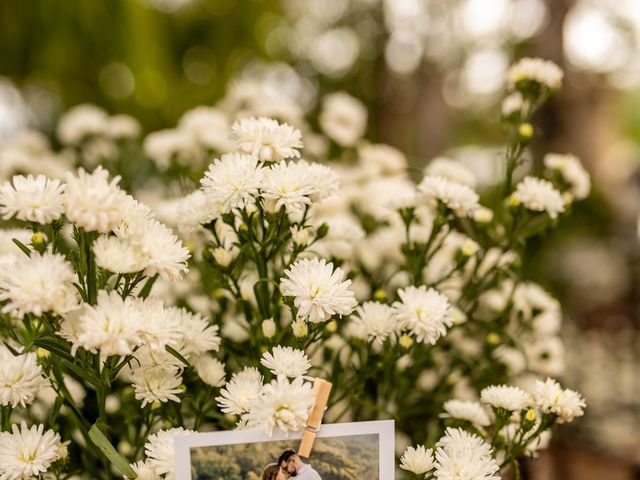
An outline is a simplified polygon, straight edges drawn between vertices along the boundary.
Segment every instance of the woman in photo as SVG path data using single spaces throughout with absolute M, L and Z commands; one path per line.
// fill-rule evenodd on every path
M 267 466 L 262 473 L 261 480 L 286 480 L 280 468 L 276 463 L 272 463 Z

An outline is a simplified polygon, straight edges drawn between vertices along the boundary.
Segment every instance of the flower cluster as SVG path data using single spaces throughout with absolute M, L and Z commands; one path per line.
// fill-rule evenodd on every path
M 301 106 L 252 82 L 239 81 L 218 104 L 185 112 L 175 128 L 151 133 L 138 143 L 135 121 L 84 105 L 63 115 L 57 132 L 64 149 L 57 153 L 35 136 L 10 143 L 10 148 L 49 159 L 41 171 L 31 161 L 9 167 L 19 173 L 0 184 L 0 215 L 10 228 L 0 229 L 0 478 L 17 479 L 79 471 L 86 465 L 98 465 L 91 478 L 111 478 L 112 469 L 126 478 L 174 479 L 174 437 L 199 430 L 249 428 L 289 433 L 303 430 L 314 401 L 313 376 L 329 377 L 334 387 L 325 420 L 395 418 L 408 445 L 400 467 L 422 478 L 495 480 L 503 468 L 517 468 L 517 457 L 533 454 L 547 443 L 551 427 L 583 415 L 583 397 L 548 378 L 562 375 L 561 306 L 539 285 L 521 278 L 528 242 L 563 219 L 572 203 L 588 196 L 590 178 L 575 156 L 550 154 L 544 158 L 545 176 L 521 175 L 522 158 L 534 136 L 532 115 L 561 85 L 562 73 L 550 63 L 528 59 L 514 66 L 509 75 L 510 94 L 502 109 L 507 135 L 505 181 L 486 196 L 473 172 L 455 159 L 441 156 L 431 160 L 416 183 L 404 154 L 391 146 L 366 142 L 367 112 L 363 104 L 343 91 L 324 97 L 317 120 L 306 119 Z M 122 158 L 136 151 L 140 175 Z M 44 429 L 49 417 L 56 429 Z

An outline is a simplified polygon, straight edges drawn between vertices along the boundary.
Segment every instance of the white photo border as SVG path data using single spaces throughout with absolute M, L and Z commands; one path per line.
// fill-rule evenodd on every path
M 191 463 L 190 448 L 257 443 L 285 440 L 300 440 L 302 436 L 302 431 L 287 435 L 276 431 L 272 436 L 268 436 L 262 429 L 219 431 L 183 435 L 175 437 L 176 467 L 176 480 L 193 480 L 191 474 Z M 379 480 L 393 479 L 395 470 L 395 424 L 394 420 L 373 421 L 327 424 L 321 426 L 316 438 L 327 438 L 349 436 L 379 434 Z

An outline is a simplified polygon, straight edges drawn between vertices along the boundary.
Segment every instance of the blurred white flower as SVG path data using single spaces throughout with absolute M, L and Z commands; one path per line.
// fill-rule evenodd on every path
M 320 114 L 319 120 L 321 128 L 330 138 L 343 147 L 354 147 L 364 134 L 367 126 L 367 111 L 364 105 L 360 101 L 344 92 L 337 92 L 325 96 L 322 101 L 322 110 Z
M 513 86 L 523 81 L 534 82 L 541 84 L 546 87 L 554 90 L 560 88 L 562 84 L 563 74 L 562 70 L 554 63 L 550 61 L 537 58 L 523 58 L 511 67 L 508 73 L 509 83 Z
M 193 364 L 198 375 L 207 385 L 214 387 L 220 387 L 224 385 L 226 376 L 224 364 L 218 360 L 206 354 L 198 357 Z
M 424 171 L 425 176 L 442 177 L 452 182 L 468 186 L 473 189 L 476 185 L 477 181 L 472 171 L 471 171 L 461 163 L 455 160 L 444 157 L 436 157 L 429 162 L 425 168 Z
M 554 379 L 548 378 L 544 381 L 537 381 L 535 385 L 534 396 L 534 403 L 545 413 L 552 413 L 558 416 L 558 423 L 566 423 L 571 422 L 574 418 L 583 416 L 586 403 L 580 394 L 570 389 L 563 389 Z
M 452 418 L 469 421 L 476 427 L 486 427 L 490 425 L 491 421 L 487 412 L 480 403 L 473 401 L 468 401 L 453 399 L 445 402 L 443 408 L 445 412 L 439 416 L 445 418 Z
M 93 242 L 93 248 L 96 264 L 100 267 L 114 273 L 122 274 L 142 271 L 146 266 L 145 258 L 135 247 L 125 240 L 112 236 L 100 236 Z
M 122 222 L 128 200 L 126 194 L 117 186 L 121 177 L 116 177 L 109 181 L 109 172 L 99 165 L 90 175 L 82 169 L 77 170 L 77 176 L 69 172 L 66 177 L 67 185 L 65 200 L 65 213 L 68 220 L 86 231 L 97 231 L 101 233 L 107 233 L 113 230 Z
M 300 157 L 299 149 L 303 147 L 301 131 L 285 123 L 281 124 L 275 120 L 263 117 L 258 118 L 252 117 L 235 122 L 231 128 L 233 140 L 237 149 L 261 161 L 270 162 Z
M 471 215 L 479 206 L 478 202 L 479 198 L 477 193 L 472 189 L 466 185 L 452 181 L 440 176 L 434 176 L 426 175 L 418 187 L 418 191 L 428 200 L 441 202 L 460 216 L 467 217 Z
M 558 171 L 569 186 L 569 191 L 575 200 L 581 200 L 587 197 L 591 190 L 591 181 L 589 173 L 585 169 L 580 161 L 576 156 L 568 154 L 563 155 L 559 154 L 550 153 L 544 156 L 544 165 L 549 169 Z
M 399 332 L 402 326 L 395 314 L 395 310 L 391 306 L 376 302 L 370 301 L 364 303 L 358 307 L 353 318 L 354 323 L 362 333 L 365 338 L 379 345 L 392 335 Z
M 513 202 L 520 203 L 530 210 L 542 212 L 547 212 L 551 218 L 557 218 L 559 214 L 565 211 L 564 202 L 560 193 L 553 186 L 549 181 L 531 176 L 527 176 L 518 184 L 515 191 L 512 195 Z

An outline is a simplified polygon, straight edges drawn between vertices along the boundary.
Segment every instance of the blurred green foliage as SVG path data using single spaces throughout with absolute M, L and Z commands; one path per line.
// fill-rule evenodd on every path
M 53 92 L 59 97 L 62 109 L 85 101 L 97 104 L 112 112 L 129 113 L 138 118 L 148 130 L 173 124 L 176 118 L 187 109 L 200 104 L 212 103 L 223 95 L 228 80 L 250 59 L 265 58 L 264 39 L 270 21 L 277 17 L 279 3 L 275 0 L 201 0 L 192 2 L 173 14 L 165 14 L 153 8 L 144 0 L 0 0 L 0 75 L 8 77 L 23 90 L 40 87 Z

